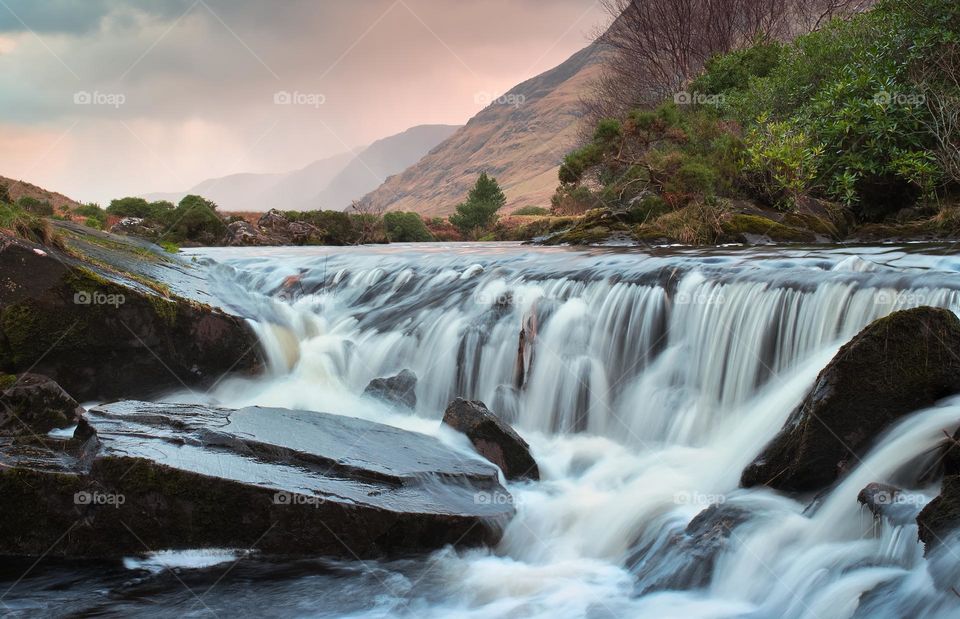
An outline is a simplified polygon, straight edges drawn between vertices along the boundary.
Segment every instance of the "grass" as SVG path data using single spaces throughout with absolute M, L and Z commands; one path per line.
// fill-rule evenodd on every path
M 60 249 L 65 249 L 64 240 L 53 227 L 48 219 L 34 215 L 14 205 L 0 204 L 0 229 L 10 232 L 13 236 L 49 247 Z

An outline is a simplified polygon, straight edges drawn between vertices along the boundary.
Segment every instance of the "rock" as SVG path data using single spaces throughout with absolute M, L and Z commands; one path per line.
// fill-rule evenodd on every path
M 116 234 L 135 236 L 151 239 L 157 237 L 163 230 L 159 225 L 147 223 L 145 219 L 136 217 L 125 217 L 111 227 L 109 232 Z
M 904 416 L 934 404 L 937 400 L 960 391 L 960 320 L 949 310 L 924 307 L 894 313 L 871 324 L 843 347 L 818 377 L 814 387 L 797 410 L 793 412 L 784 427 L 742 475 L 741 482 L 744 487 L 763 485 L 786 491 L 817 491 L 834 482 L 847 467 L 852 467 L 883 431 Z
M 0 436 L 5 437 L 30 436 L 41 438 L 52 430 L 69 428 L 78 424 L 84 411 L 82 407 L 55 382 L 44 376 L 33 374 L 23 374 L 18 376 L 8 375 L 0 377 Z
M 858 495 L 858 502 L 867 507 L 876 518 L 885 518 L 895 525 L 907 525 L 913 523 L 925 501 L 921 495 L 907 493 L 894 486 L 875 482 L 867 485 Z
M 315 226 L 306 222 L 298 221 L 291 222 L 285 215 L 276 209 L 272 209 L 260 217 L 257 224 L 265 236 L 269 237 L 270 245 L 299 245 L 322 244 L 323 232 Z
M 265 235 L 255 226 L 249 222 L 242 220 L 233 222 L 227 225 L 227 232 L 223 244 L 229 246 L 257 246 L 270 245 L 270 239 Z
M 449 404 L 444 414 L 442 423 L 466 435 L 480 455 L 497 465 L 508 480 L 539 480 L 539 469 L 529 450 L 529 445 L 508 425 L 501 420 L 480 401 L 469 401 L 458 398 Z
M 919 529 L 919 539 L 925 544 L 925 553 L 929 553 L 960 528 L 960 475 L 952 475 L 944 478 L 940 494 L 922 509 L 917 517 L 917 522 Z
M 416 409 L 417 400 L 415 389 L 418 379 L 415 373 L 405 368 L 397 375 L 385 378 L 378 378 L 371 380 L 365 389 L 364 394 L 398 406 L 402 406 L 411 409 Z
M 640 595 L 666 590 L 690 590 L 708 586 L 712 578 L 716 559 L 727 546 L 734 529 L 748 520 L 751 514 L 742 508 L 724 504 L 714 504 L 700 512 L 687 526 L 682 533 L 670 536 L 654 553 L 652 544 L 634 551 L 627 560 L 627 566 L 636 573 Z
M 156 256 L 140 246 L 127 246 L 124 238 L 105 234 L 89 244 L 98 252 L 89 262 L 51 248 L 43 248 L 0 234 L 0 372 L 13 374 L 29 370 L 50 377 L 80 401 L 152 396 L 167 390 L 209 386 L 229 373 L 254 373 L 263 365 L 258 339 L 243 319 L 172 291 L 172 285 L 183 291 L 203 285 L 194 273 L 171 281 L 171 285 L 126 270 L 127 253 L 142 262 L 171 260 L 172 267 L 155 267 L 150 273 L 169 272 L 179 276 L 189 265 L 161 256 Z
M 498 482 L 496 469 L 479 460 L 465 458 L 433 437 L 349 417 L 313 412 L 260 408 L 232 410 L 177 404 L 159 404 L 127 401 L 91 409 L 72 440 L 46 451 L 0 441 L 0 554 L 88 557 L 114 557 L 151 550 L 206 548 L 253 548 L 265 554 L 365 558 L 433 550 L 449 544 L 464 546 L 496 543 L 513 512 L 511 501 L 487 501 L 476 498 L 492 493 L 510 497 Z

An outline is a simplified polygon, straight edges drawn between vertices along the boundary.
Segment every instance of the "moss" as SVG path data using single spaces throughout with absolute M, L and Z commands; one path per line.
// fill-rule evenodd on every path
M 761 235 L 780 242 L 811 242 L 815 240 L 814 234 L 810 231 L 791 227 L 761 216 L 741 214 L 732 214 L 721 223 L 725 235 L 735 238 L 745 234 Z
M 828 220 L 822 217 L 807 213 L 789 213 L 783 217 L 782 223 L 789 226 L 811 231 L 819 235 L 833 239 L 837 239 L 841 236 L 836 226 Z
M 17 381 L 17 377 L 12 374 L 0 374 L 0 391 L 4 391 L 8 389 L 14 385 Z
M 146 295 L 146 299 L 150 304 L 156 314 L 169 326 L 175 326 L 178 314 L 178 302 L 162 297 L 154 295 Z

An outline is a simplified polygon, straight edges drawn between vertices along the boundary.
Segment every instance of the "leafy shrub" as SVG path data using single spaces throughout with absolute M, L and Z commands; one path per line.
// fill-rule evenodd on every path
M 527 206 L 516 210 L 511 214 L 521 216 L 545 216 L 551 213 L 546 209 L 541 207 L 531 206 Z
M 47 201 L 42 201 L 32 197 L 27 196 L 23 196 L 17 201 L 17 205 L 23 210 L 34 215 L 45 217 L 49 217 L 54 214 L 54 210 L 51 204 Z
M 756 127 L 747 134 L 743 167 L 757 193 L 770 204 L 784 210 L 791 210 L 796 206 L 800 197 L 810 189 L 818 175 L 818 169 L 823 153 L 823 145 L 812 145 L 807 135 L 787 122 L 771 122 L 761 116 Z
M 433 241 L 434 237 L 427 228 L 419 214 L 411 212 L 389 212 L 384 215 L 384 222 L 389 240 L 393 242 L 426 242 Z
M 205 244 L 216 244 L 226 234 L 226 225 L 216 210 L 216 204 L 197 195 L 188 195 L 182 199 L 175 209 L 164 214 L 163 221 L 167 228 L 166 232 L 162 236 L 162 240 L 176 242 L 190 241 Z
M 134 217 L 147 219 L 158 221 L 162 219 L 173 211 L 175 207 L 172 203 L 165 201 L 149 202 L 143 198 L 135 197 L 126 197 L 111 201 L 106 210 L 107 213 L 118 217 Z

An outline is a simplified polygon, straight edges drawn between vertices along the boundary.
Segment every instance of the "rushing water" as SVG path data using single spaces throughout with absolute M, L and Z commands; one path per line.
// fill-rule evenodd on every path
M 123 566 L 58 564 L 35 570 L 2 598 L 7 610 L 27 612 L 57 604 L 83 614 L 322 616 L 499 617 L 960 617 L 960 544 L 945 544 L 942 552 L 924 560 L 915 524 L 878 521 L 858 506 L 857 493 L 870 482 L 903 482 L 902 469 L 925 455 L 960 424 L 960 400 L 945 401 L 893 428 L 842 482 L 821 497 L 789 498 L 765 489 L 739 490 L 739 474 L 781 426 L 837 349 L 868 323 L 897 309 L 934 304 L 960 313 L 960 259 L 941 247 L 860 247 L 811 250 L 747 249 L 576 252 L 571 250 L 471 244 L 413 246 L 195 251 L 194 260 L 209 264 L 212 290 L 223 302 L 251 320 L 268 355 L 269 374 L 254 380 L 227 379 L 208 393 L 180 393 L 170 398 L 231 406 L 274 405 L 358 416 L 456 440 L 437 427 L 445 405 L 457 395 L 482 400 L 511 421 L 530 442 L 544 478 L 540 483 L 509 484 L 518 512 L 497 549 L 439 552 L 427 557 L 376 563 L 308 561 L 278 563 L 252 556 L 213 551 L 131 558 Z M 677 542 L 691 519 L 716 504 L 744 516 L 709 571 L 704 555 L 694 560 Z M 360 396 L 368 380 L 410 368 L 419 378 L 414 415 Z M 916 510 L 938 493 L 936 483 L 908 493 Z M 6 566 L 0 579 L 14 581 L 24 566 Z

